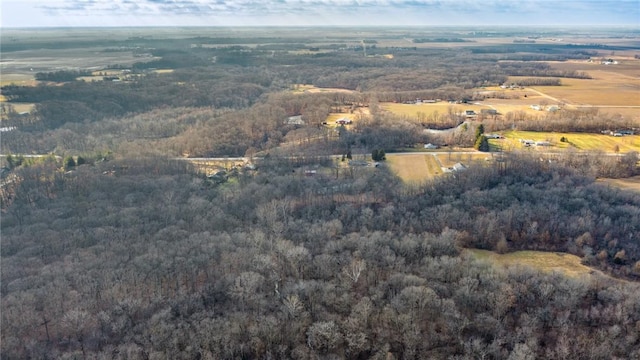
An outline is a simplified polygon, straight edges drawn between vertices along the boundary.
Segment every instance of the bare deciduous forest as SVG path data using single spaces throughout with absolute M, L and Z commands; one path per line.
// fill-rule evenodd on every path
M 2 133 L 1 301 L 2 359 L 640 359 L 640 194 L 596 182 L 596 177 L 629 177 L 639 174 L 637 152 L 614 154 L 566 152 L 550 161 L 526 152 L 500 152 L 494 161 L 471 164 L 466 170 L 407 185 L 384 165 L 384 154 L 442 140 L 418 121 L 380 110 L 380 102 L 402 102 L 418 98 L 467 103 L 480 99 L 477 87 L 503 85 L 510 76 L 528 76 L 533 85 L 559 85 L 557 77 L 587 79 L 588 74 L 553 69 L 539 60 L 589 59 L 604 47 L 509 43 L 502 46 L 480 46 L 454 32 L 392 35 L 416 39 L 405 47 L 391 47 L 375 41 L 293 35 L 289 37 L 133 37 L 91 44 L 109 51 L 124 49 L 145 55 L 145 61 L 110 66 L 93 75 L 85 69 L 39 72 L 38 86 L 2 85 L 4 126 L 12 129 Z M 613 128 L 630 129 L 638 126 L 636 119 L 602 114 L 595 110 L 551 113 L 544 121 L 517 113 L 484 121 L 488 131 L 508 129 L 599 133 Z M 578 255 L 592 271 L 577 277 L 524 266 L 503 267 L 475 257 L 468 249 L 483 249 L 506 253 L 522 249 Z M 449 146 L 472 146 L 481 126 L 450 112 L 442 121 L 453 127 L 463 123 L 468 133 L 448 138 Z M 74 49 L 87 44 L 60 39 L 58 43 L 1 42 L 1 52 L 11 54 L 31 47 Z M 217 171 L 207 173 L 186 158 L 216 157 Z M 338 127 L 326 121 L 331 113 L 350 114 L 356 123 Z M 34 111 L 22 115 L 11 108 L 16 103 L 34 103 Z M 323 92 L 297 91 L 303 85 L 344 90 Z M 446 41 L 458 42 L 457 48 L 416 46 Z M 640 51 L 612 46 L 606 51 Z M 371 151 L 382 159 L 372 167 Z M 103 77 L 95 81 L 80 80 L 87 76 Z M 302 123 L 287 120 L 300 115 Z M 242 156 L 244 165 L 232 163 Z

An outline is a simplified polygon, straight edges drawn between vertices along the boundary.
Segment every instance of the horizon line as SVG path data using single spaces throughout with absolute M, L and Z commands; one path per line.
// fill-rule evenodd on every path
M 276 25 L 272 24 L 254 25 L 190 25 L 186 24 L 182 25 L 110 25 L 88 26 L 18 26 L 8 27 L 0 26 L 0 30 L 42 29 L 91 29 L 114 28 L 475 28 L 480 27 L 503 28 L 507 27 L 516 28 L 615 28 L 634 28 L 640 30 L 640 24 L 529 24 L 481 24 L 447 25 L 367 25 L 363 24 L 351 25 L 337 25 L 333 24 L 329 25 Z

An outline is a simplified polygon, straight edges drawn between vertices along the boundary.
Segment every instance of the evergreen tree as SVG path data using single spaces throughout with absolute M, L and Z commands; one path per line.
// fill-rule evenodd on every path
M 8 165 L 9 169 L 12 169 L 16 167 L 16 163 L 12 155 L 10 154 L 9 153 L 6 157 L 6 161 Z
M 484 133 L 484 128 L 483 124 L 479 124 L 479 125 L 476 129 L 475 138 L 476 142 Z
M 490 150 L 489 144 L 487 139 L 485 135 L 480 135 L 477 139 L 475 143 L 474 148 L 480 151 L 485 152 L 489 152 Z
M 68 170 L 76 166 L 76 163 L 72 156 L 69 156 L 64 159 L 64 166 L 65 170 Z
M 383 149 L 374 149 L 372 152 L 372 160 L 375 161 L 381 161 L 386 159 L 385 153 Z

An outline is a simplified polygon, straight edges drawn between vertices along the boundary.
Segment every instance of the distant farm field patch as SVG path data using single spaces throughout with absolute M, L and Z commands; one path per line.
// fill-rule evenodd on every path
M 631 151 L 640 151 L 640 135 L 630 135 L 619 137 L 615 137 L 610 135 L 581 133 L 561 133 L 518 131 L 508 131 L 503 133 L 505 139 L 490 139 L 490 143 L 505 150 L 513 150 L 526 148 L 519 140 L 548 141 L 551 146 L 530 146 L 529 148 L 541 151 L 555 151 L 559 149 L 566 149 L 573 148 L 577 150 L 592 151 L 614 152 L 616 149 L 621 153 L 625 153 Z M 567 142 L 560 142 L 562 136 L 566 138 Z
M 33 75 L 25 74 L 8 74 L 3 72 L 3 73 L 0 79 L 0 86 L 14 85 L 23 86 L 35 86 L 37 83 Z
M 471 154 L 471 153 L 452 152 L 447 154 L 439 154 L 435 155 L 443 167 L 452 167 L 457 163 L 461 163 L 467 166 L 477 162 L 481 162 L 483 163 L 492 158 L 492 154 L 480 152 Z
M 547 62 L 553 69 L 563 71 L 574 71 L 588 74 L 592 79 L 560 78 L 561 86 L 536 86 L 532 88 L 560 101 L 572 105 L 617 106 L 640 106 L 640 60 L 631 58 L 622 58 L 613 56 L 618 63 L 609 65 L 603 65 L 600 60 L 584 61 Z M 517 83 L 521 79 L 528 77 L 510 77 L 508 81 Z
M 635 191 L 640 193 L 640 176 L 635 176 L 635 177 L 619 179 L 598 179 L 598 183 L 599 182 L 606 184 L 623 189 Z
M 505 267 L 526 266 L 545 272 L 549 272 L 558 271 L 570 277 L 578 277 L 592 273 L 594 270 L 582 264 L 581 259 L 577 256 L 569 254 L 556 252 L 524 251 L 520 251 L 504 254 L 499 254 L 491 251 L 475 249 L 466 249 L 478 259 L 486 260 L 496 265 Z
M 604 114 L 619 115 L 640 120 L 640 60 L 629 58 L 615 58 L 620 63 L 609 65 L 602 65 L 598 59 L 591 62 L 584 61 L 546 62 L 554 69 L 564 71 L 572 71 L 583 72 L 589 75 L 591 79 L 560 78 L 561 86 L 534 86 L 529 89 L 514 90 L 508 89 L 501 90 L 504 95 L 514 97 L 523 91 L 527 92 L 526 100 L 521 93 L 519 101 L 531 105 L 543 102 L 550 104 L 564 103 L 568 108 L 585 107 L 598 107 L 600 112 Z M 495 107 L 503 113 L 516 109 L 499 108 L 502 106 L 515 103 L 511 101 L 506 102 L 501 99 L 488 99 L 486 103 L 493 102 Z M 508 81 L 515 83 L 528 76 L 511 76 Z M 525 109 L 526 113 L 533 114 L 531 110 Z M 492 91 L 499 91 L 492 87 Z M 536 91 L 540 94 L 531 93 Z
M 325 120 L 329 126 L 337 126 L 336 121 L 343 119 L 348 119 L 352 121 L 352 122 L 356 122 L 362 118 L 368 116 L 369 112 L 367 108 L 358 108 L 352 113 L 330 113 Z
M 32 112 L 36 104 L 32 103 L 10 103 L 13 107 L 14 109 L 17 113 Z
M 353 121 L 356 120 L 357 116 L 356 114 L 344 113 L 330 113 L 326 119 L 327 123 L 331 124 L 335 124 L 336 121 L 344 118 L 349 119 Z
M 406 183 L 421 183 L 443 173 L 439 163 L 437 161 L 433 155 L 424 153 L 419 153 L 415 154 L 386 154 L 387 161 L 386 161 L 391 170 Z
M 3 76 L 3 80 L 10 80 L 6 77 L 29 77 L 32 79 L 35 74 L 39 72 L 49 72 L 63 70 L 75 70 L 82 69 L 86 70 L 99 71 L 113 65 L 130 65 L 139 62 L 156 60 L 160 58 L 149 55 L 143 57 L 135 54 L 130 50 L 106 52 L 100 47 L 90 48 L 52 49 L 36 49 L 3 53 L 3 61 L 0 66 Z
M 592 72 L 593 79 L 562 79 L 562 86 L 537 86 L 533 88 L 543 93 L 567 103 L 574 105 L 617 106 L 640 106 L 640 79 L 632 79 L 626 76 L 614 73 L 598 71 L 599 72 Z
M 295 84 L 291 90 L 291 92 L 296 93 L 311 93 L 334 92 L 345 92 L 350 93 L 355 91 L 347 89 L 341 88 L 320 88 L 312 85 L 300 84 Z
M 636 54 L 634 53 L 627 56 L 612 56 L 610 55 L 604 56 L 600 59 L 592 59 L 591 62 L 584 60 L 575 60 L 559 62 L 550 61 L 545 63 L 550 64 L 550 67 L 557 70 L 580 71 L 585 72 L 597 79 L 597 72 L 603 72 L 614 73 L 634 78 L 640 78 L 640 60 L 632 57 Z M 601 63 L 602 59 L 611 59 L 618 62 L 617 64 L 605 65 Z
M 491 107 L 487 106 L 472 104 L 452 104 L 445 102 L 440 102 L 436 103 L 407 104 L 393 103 L 381 103 L 380 107 L 385 110 L 397 115 L 404 116 L 417 120 L 421 120 L 437 112 L 439 115 L 445 115 L 451 112 L 457 114 L 465 112 L 467 110 L 472 110 L 479 114 L 482 109 L 491 109 Z

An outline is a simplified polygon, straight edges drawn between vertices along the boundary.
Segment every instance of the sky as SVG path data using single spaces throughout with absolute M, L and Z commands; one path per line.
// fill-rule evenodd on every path
M 58 0 L 0 0 L 0 28 L 65 27 L 177 26 L 448 26 L 480 25 L 589 26 L 627 26 L 640 27 L 640 0 L 273 0 Z

